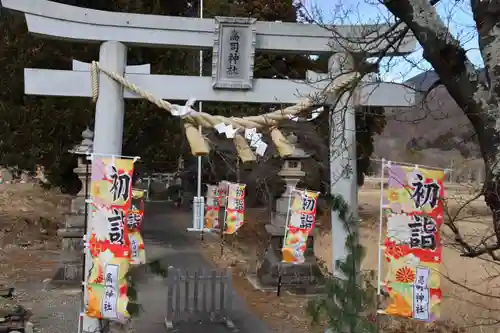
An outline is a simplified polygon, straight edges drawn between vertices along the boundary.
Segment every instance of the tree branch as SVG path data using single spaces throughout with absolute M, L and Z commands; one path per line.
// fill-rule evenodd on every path
M 384 4 L 396 17 L 404 22 L 413 32 L 418 41 L 422 46 L 424 51 L 423 55 L 426 60 L 430 62 L 446 87 L 459 106 L 465 111 L 469 113 L 476 113 L 480 108 L 478 104 L 474 99 L 474 95 L 477 90 L 477 75 L 474 67 L 467 57 L 465 49 L 461 47 L 460 43 L 450 33 L 444 23 L 438 15 L 435 8 L 426 0 L 384 0 Z

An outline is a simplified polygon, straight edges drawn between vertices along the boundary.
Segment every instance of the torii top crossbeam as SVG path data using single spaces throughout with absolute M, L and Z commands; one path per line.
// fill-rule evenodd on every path
M 214 19 L 207 19 L 138 14 L 102 11 L 66 5 L 44 0 L 1 0 L 2 7 L 25 13 L 28 29 L 32 33 L 64 39 L 89 42 L 119 41 L 129 44 L 152 46 L 173 46 L 178 47 L 212 49 L 214 39 Z M 335 45 L 340 43 L 351 50 L 365 51 L 368 55 L 377 53 L 385 49 L 389 43 L 378 38 L 390 29 L 390 25 L 353 25 L 331 26 L 335 33 L 345 37 L 345 41 L 333 40 L 333 33 L 324 27 L 312 24 L 272 22 L 256 22 L 256 49 L 266 51 L 284 53 L 288 52 L 313 54 L 330 53 L 336 50 Z M 402 55 L 415 51 L 416 41 L 413 36 L 408 35 L 396 49 L 390 49 L 387 55 Z M 399 29 L 390 33 L 397 33 Z M 349 39 L 349 45 L 345 45 Z

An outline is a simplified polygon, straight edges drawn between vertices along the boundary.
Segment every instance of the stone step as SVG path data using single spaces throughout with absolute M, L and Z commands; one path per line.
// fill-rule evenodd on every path
M 84 229 L 83 227 L 81 228 L 62 228 L 58 229 L 57 234 L 59 237 L 66 238 L 77 238 L 82 239 L 84 234 Z
M 70 208 L 72 213 L 77 214 L 81 214 L 83 215 L 85 211 L 85 197 L 83 196 L 78 196 L 71 201 L 71 205 Z
M 28 321 L 14 321 L 12 322 L 0 322 L 0 333 L 17 333 L 15 332 L 24 333 L 33 333 L 34 331 L 33 327 L 35 326 L 30 322 Z
M 85 216 L 82 214 L 67 213 L 69 214 L 65 214 L 65 227 L 68 228 L 83 228 L 85 225 Z
M 16 304 L 13 300 L 0 304 L 0 323 L 8 324 L 16 322 L 24 322 L 30 314 L 23 306 Z
M 11 287 L 10 288 L 0 287 L 0 297 L 7 298 L 12 298 L 15 289 Z

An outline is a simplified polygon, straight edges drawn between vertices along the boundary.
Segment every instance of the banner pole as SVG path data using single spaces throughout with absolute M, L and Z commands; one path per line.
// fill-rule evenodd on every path
M 381 162 L 380 181 L 380 200 L 379 224 L 378 247 L 378 253 L 377 284 L 376 307 L 375 322 L 376 320 L 376 331 L 380 333 L 380 318 L 379 313 L 381 298 L 381 282 L 382 260 L 382 252 L 384 248 L 382 244 L 383 228 L 383 218 L 384 212 L 383 207 L 385 172 L 386 160 L 382 158 Z M 387 164 L 388 167 L 390 167 L 390 160 Z
M 203 203 L 201 198 L 202 178 L 202 157 L 198 155 L 197 160 L 197 199 L 195 205 L 195 200 L 193 200 L 193 216 L 198 216 L 198 218 L 204 221 L 204 199 Z M 199 52 L 199 76 L 202 77 L 203 75 L 203 52 L 201 49 Z M 204 227 L 204 223 L 196 220 L 193 227 L 202 229 L 200 237 L 203 242 L 204 237 L 204 233 L 203 231 Z M 199 17 L 203 19 L 204 5 L 203 0 L 200 0 Z M 199 112 L 202 112 L 203 108 L 203 103 L 199 100 Z M 202 130 L 202 125 L 198 125 L 198 130 L 201 136 Z M 196 214 L 195 210 L 199 210 Z M 195 224 L 202 224 L 198 225 Z
M 381 279 L 382 259 L 382 255 L 383 247 L 382 243 L 383 229 L 383 216 L 384 212 L 383 207 L 384 185 L 385 167 L 385 159 L 382 159 L 381 163 L 380 180 L 380 199 L 379 218 L 378 251 L 378 266 L 377 273 L 378 271 L 377 284 L 377 296 L 380 296 L 381 292 Z
M 295 187 L 288 186 L 286 190 L 290 190 L 289 195 L 285 225 L 284 235 L 282 243 L 282 251 L 286 243 L 286 238 L 288 233 L 288 229 L 290 217 L 291 204 L 293 192 L 295 191 Z M 279 297 L 281 293 L 282 281 L 282 264 L 283 255 L 278 265 L 278 269 L 277 290 L 277 296 Z
M 285 226 L 283 242 L 282 247 L 283 248 L 286 242 L 286 238 L 288 233 L 288 229 L 291 212 L 290 213 L 291 209 L 292 195 L 295 190 L 295 187 L 290 187 L 292 186 L 288 187 L 290 190 L 288 202 L 287 214 L 286 215 Z
M 85 249 L 87 245 L 87 239 L 86 239 L 88 223 L 88 205 L 87 200 L 89 196 L 89 181 L 90 177 L 89 170 L 89 160 L 85 159 L 86 170 L 85 173 L 85 195 L 84 218 L 84 232 L 83 241 L 84 249 L 82 257 L 83 257 L 82 278 L 82 286 L 81 305 L 81 309 L 80 314 L 85 312 L 85 299 L 84 295 L 85 291 L 86 276 L 85 271 L 86 271 L 85 258 L 86 253 Z M 83 329 L 83 316 L 79 314 L 79 319 L 78 332 L 81 333 Z
M 229 186 L 225 197 L 224 216 L 224 218 L 221 225 L 220 232 L 220 254 L 221 258 L 223 256 L 224 248 L 224 234 L 226 227 L 227 212 L 229 193 Z
M 204 204 L 203 207 L 203 209 L 200 208 L 200 210 L 202 214 L 201 221 L 202 219 L 201 227 L 200 241 L 204 241 L 204 237 L 205 221 L 205 210 L 206 204 Z M 207 190 L 206 199 L 207 202 L 209 198 L 208 195 L 208 184 L 207 186 Z M 200 192 L 200 197 L 201 195 L 201 190 Z

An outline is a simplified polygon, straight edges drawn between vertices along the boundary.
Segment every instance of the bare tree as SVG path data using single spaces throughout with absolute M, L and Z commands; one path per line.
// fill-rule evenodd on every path
M 415 36 L 423 49 L 423 56 L 433 67 L 439 77 L 439 83 L 445 86 L 452 97 L 470 121 L 477 135 L 481 154 L 486 167 L 486 176 L 484 192 L 485 200 L 492 212 L 495 238 L 493 242 L 483 244 L 482 248 L 474 248 L 462 243 L 467 255 L 473 257 L 488 253 L 496 260 L 500 259 L 494 252 L 500 248 L 500 198 L 499 194 L 500 176 L 500 168 L 498 164 L 500 156 L 500 128 L 498 120 L 500 116 L 499 100 L 500 86 L 500 65 L 497 60 L 500 53 L 500 36 L 498 32 L 498 14 L 500 14 L 500 2 L 495 0 L 471 0 L 471 8 L 479 37 L 479 46 L 487 75 L 487 83 L 483 84 L 479 82 L 478 73 L 472 62 L 468 59 L 465 48 L 461 44 L 450 32 L 442 19 L 438 15 L 433 3 L 425 0 L 387 0 L 382 2 L 398 21 L 405 23 Z
M 479 38 L 479 49 L 484 65 L 484 74 L 480 73 L 469 58 L 464 41 L 452 33 L 447 22 L 450 18 L 440 17 L 435 6 L 442 0 L 376 0 L 373 5 L 385 6 L 392 16 L 388 18 L 392 23 L 392 28 L 382 35 L 376 36 L 381 40 L 389 41 L 391 45 L 397 45 L 409 34 L 413 34 L 422 48 L 423 59 L 431 65 L 437 75 L 435 82 L 428 87 L 429 92 L 440 85 L 444 86 L 472 126 L 486 170 L 484 187 L 481 193 L 491 211 L 494 236 L 479 246 L 468 244 L 456 229 L 455 238 L 460 245 L 464 256 L 473 257 L 488 254 L 495 260 L 500 260 L 500 256 L 495 253 L 500 247 L 500 167 L 498 163 L 500 159 L 500 64 L 498 60 L 500 53 L 500 38 L 498 18 L 500 11 L 500 0 L 471 0 L 468 9 L 476 25 L 472 28 Z M 359 44 L 354 50 L 350 43 L 338 35 L 334 27 L 325 25 L 325 28 L 330 29 L 341 45 L 359 59 L 365 55 L 360 49 Z M 384 52 L 381 52 L 373 63 L 377 64 L 383 63 Z M 336 11 L 351 17 L 356 15 L 339 7 Z M 306 13 L 305 17 L 317 19 L 316 13 Z M 366 69 L 361 67 L 360 72 L 365 75 Z M 486 78 L 480 80 L 480 74 Z

